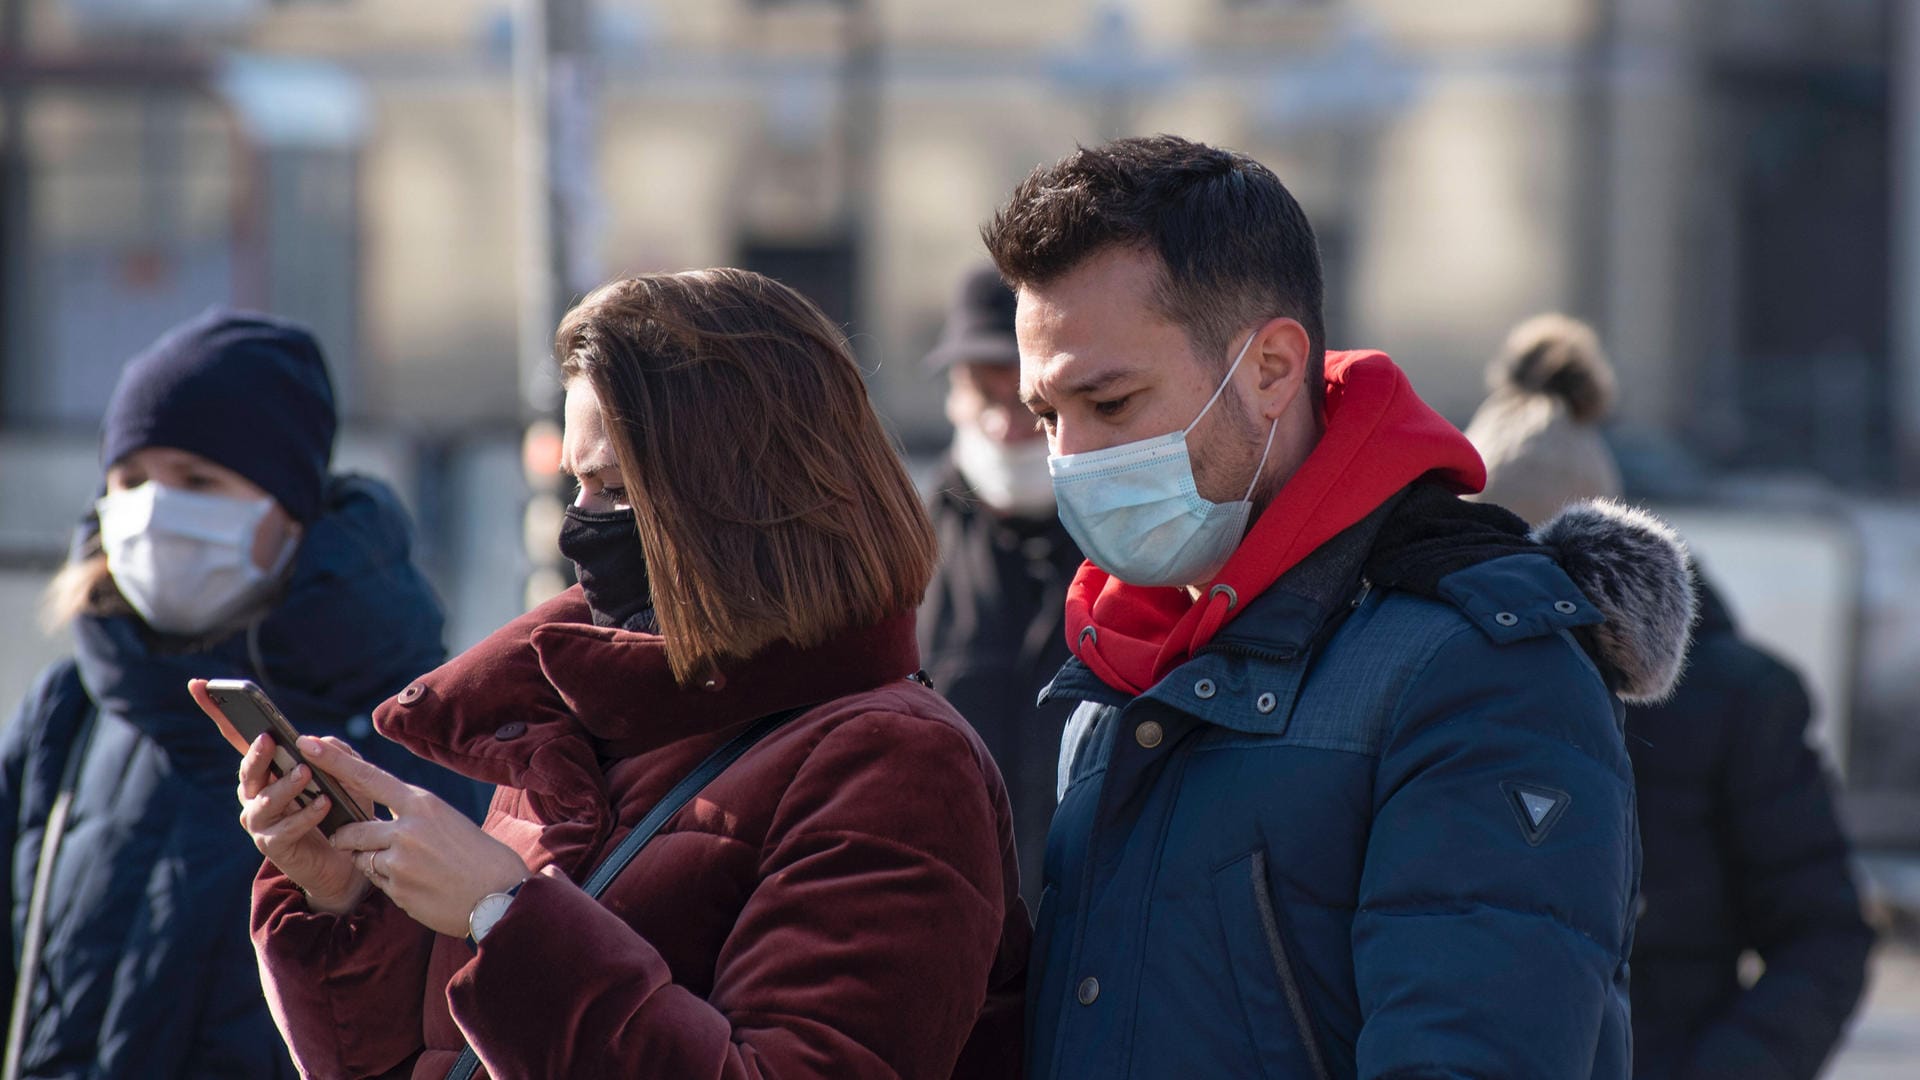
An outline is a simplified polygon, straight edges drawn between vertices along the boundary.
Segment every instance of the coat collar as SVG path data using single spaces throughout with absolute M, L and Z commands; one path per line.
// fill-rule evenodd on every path
M 455 659 L 416 681 L 376 711 L 378 730 L 420 755 L 487 782 L 537 790 L 563 788 L 560 775 L 542 777 L 550 763 L 566 774 L 593 758 L 632 757 L 683 739 L 719 732 L 784 709 L 821 703 L 910 676 L 920 665 L 911 610 L 805 650 L 780 642 L 747 659 L 729 663 L 710 680 L 688 688 L 677 684 L 667 664 L 664 639 L 657 635 L 591 625 L 582 591 L 577 586 L 514 621 Z
M 663 636 L 570 622 L 542 625 L 532 632 L 532 645 L 542 672 L 566 706 L 609 757 L 632 756 L 691 735 L 723 730 L 784 710 L 818 704 L 910 676 L 920 667 L 911 610 L 867 627 L 847 631 L 822 644 L 804 649 L 779 641 L 749 659 L 729 663 L 711 677 L 683 688 L 670 671 Z

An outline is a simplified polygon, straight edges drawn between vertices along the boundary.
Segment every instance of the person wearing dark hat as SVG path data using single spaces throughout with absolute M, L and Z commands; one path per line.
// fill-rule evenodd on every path
M 231 825 L 238 758 L 186 693 L 189 678 L 248 678 L 261 685 L 299 730 L 348 738 L 369 758 L 475 813 L 481 805 L 478 786 L 372 737 L 372 708 L 444 659 L 442 610 L 410 556 L 410 521 L 391 489 L 372 479 L 329 474 L 337 414 L 318 342 L 302 326 L 263 315 L 214 309 L 172 331 L 128 364 L 111 398 L 102 428 L 103 492 L 77 531 L 71 558 L 47 592 L 48 623 L 71 626 L 76 653 L 46 670 L 0 735 L 0 822 L 10 853 L 0 945 L 9 1006 L 4 1077 L 267 1078 L 296 1075 L 261 992 L 245 919 L 259 853 Z
M 954 428 L 953 442 L 928 508 L 940 540 L 941 562 L 919 616 L 920 648 L 936 688 L 973 724 L 998 761 L 1013 803 L 1023 886 L 1029 906 L 1037 906 L 1042 856 L 1055 801 L 1059 739 L 1070 710 L 1063 705 L 1036 706 L 1038 694 L 1068 657 L 1063 631 L 1065 592 L 1083 556 L 1055 514 L 1046 443 L 1018 396 L 1019 358 L 1013 327 L 1015 297 L 991 265 L 981 265 L 963 277 L 928 363 L 947 377 L 946 413 Z
M 1670 699 L 1627 706 L 1625 731 L 1635 777 L 1643 853 L 1642 885 L 1630 968 L 1635 1080 L 1704 1080 L 1723 1077 L 1812 1080 L 1833 1050 L 1862 992 L 1874 935 L 1864 918 L 1826 769 L 1806 737 L 1813 707 L 1803 682 L 1790 666 L 1742 636 L 1731 609 L 1707 577 L 1695 568 L 1696 617 L 1687 668 Z M 1612 404 L 1615 376 L 1593 329 L 1578 320 L 1550 313 L 1519 323 L 1488 369 L 1490 395 L 1465 431 L 1488 465 L 1484 498 L 1540 523 L 1579 498 L 1619 497 L 1622 479 L 1599 428 Z M 1751 951 L 1764 963 L 1759 978 L 1742 977 L 1743 957 Z

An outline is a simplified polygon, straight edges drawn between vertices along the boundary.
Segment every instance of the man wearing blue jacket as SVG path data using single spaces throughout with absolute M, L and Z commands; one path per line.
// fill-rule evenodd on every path
M 1049 838 L 1030 987 L 1028 1072 L 1043 1077 L 1627 1077 L 1631 1063 L 1626 971 L 1640 858 L 1619 698 L 1654 699 L 1668 692 L 1681 661 L 1693 604 L 1685 552 L 1669 531 L 1643 515 L 1599 503 L 1573 509 L 1535 534 L 1506 510 L 1460 500 L 1485 480 L 1481 460 L 1382 353 L 1325 351 L 1320 267 L 1311 225 L 1276 176 L 1246 156 L 1160 135 L 1083 149 L 1030 175 L 983 231 L 988 249 L 1017 296 L 1022 395 L 1046 432 L 1059 515 L 1089 559 L 1068 592 L 1066 633 L 1074 654 L 1045 696 L 1079 702 L 1062 741 L 1060 803 Z

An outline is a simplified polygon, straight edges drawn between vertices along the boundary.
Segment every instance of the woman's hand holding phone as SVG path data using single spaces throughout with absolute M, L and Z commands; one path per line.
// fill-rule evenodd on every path
M 530 873 L 518 854 L 430 792 L 404 782 L 364 760 L 350 745 L 338 739 L 297 735 L 253 683 L 192 680 L 188 691 L 237 747 L 243 739 L 226 708 L 238 708 L 248 729 L 268 729 L 245 745 L 239 776 L 240 821 L 261 853 L 306 893 L 312 909 L 341 915 L 353 909 L 376 886 L 423 926 L 454 936 L 465 935 L 467 917 L 481 897 L 513 887 Z M 345 809 L 331 825 L 331 838 L 323 830 L 336 797 Z M 385 806 L 392 816 L 383 820 L 368 819 L 368 807 Z M 293 741 L 293 746 L 276 745 L 275 732 Z M 312 788 L 315 768 L 321 771 L 321 784 Z M 312 795 L 303 807 L 303 792 Z
M 410 785 L 364 760 L 340 739 L 301 736 L 298 747 L 307 759 L 333 777 L 350 796 L 369 806 L 378 804 L 389 809 L 392 818 L 346 824 L 334 833 L 330 845 L 342 859 L 351 855 L 352 865 L 416 921 L 436 932 L 459 938 L 467 933 L 469 916 L 481 897 L 512 888 L 530 875 L 519 853 L 485 832 L 454 807 L 425 789 Z M 321 835 L 310 827 L 307 835 L 318 839 Z
M 356 867 L 350 854 L 334 847 L 318 827 L 332 805 L 324 794 L 301 809 L 295 799 L 311 780 L 306 765 L 297 766 L 289 775 L 275 779 L 270 770 L 275 747 L 271 737 L 263 734 L 252 742 L 241 761 L 237 794 L 242 806 L 240 820 L 259 851 L 307 894 L 314 910 L 342 915 L 356 906 L 371 888 L 367 879 Z M 341 756 L 353 753 L 341 743 Z

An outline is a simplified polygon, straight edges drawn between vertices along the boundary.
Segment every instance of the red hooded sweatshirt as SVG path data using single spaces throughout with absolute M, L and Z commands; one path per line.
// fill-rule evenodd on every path
M 1358 522 L 1412 482 L 1426 477 L 1461 493 L 1479 492 L 1485 484 L 1485 467 L 1474 448 L 1459 431 L 1417 397 L 1405 374 L 1382 352 L 1352 351 L 1326 354 L 1325 433 L 1310 455 L 1268 506 L 1198 602 L 1185 588 L 1136 586 L 1121 581 L 1087 561 L 1067 592 L 1066 629 L 1072 651 L 1106 684 L 1130 694 L 1141 694 L 1205 645 L 1252 600 L 1313 551 Z

